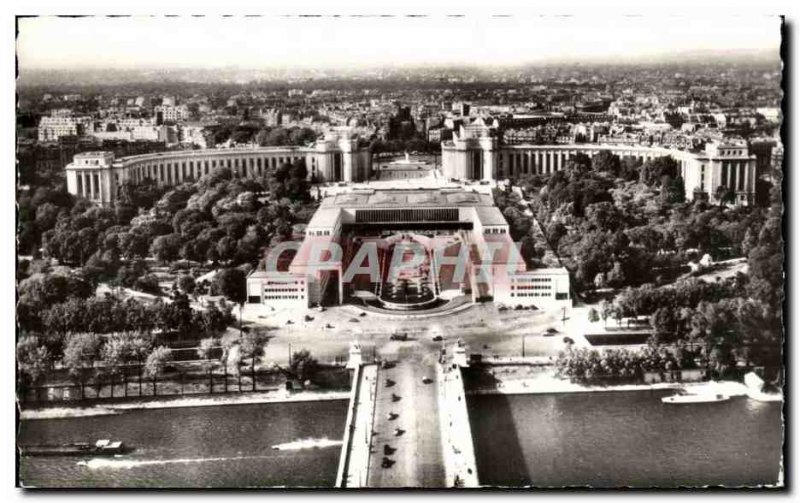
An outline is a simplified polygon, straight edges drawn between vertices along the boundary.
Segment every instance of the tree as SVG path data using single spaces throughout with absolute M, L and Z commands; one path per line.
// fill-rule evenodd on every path
M 608 301 L 604 299 L 601 303 L 600 313 L 603 320 L 605 326 L 607 326 L 607 319 L 613 316 L 614 309 L 613 304 Z
M 252 391 L 256 391 L 256 358 L 260 357 L 263 353 L 265 338 L 260 335 L 262 334 L 255 332 L 248 332 L 241 337 L 240 342 L 240 349 L 242 358 L 249 358 L 251 361 L 251 369 Z
M 291 376 L 298 380 L 304 385 L 308 381 L 312 381 L 319 369 L 319 365 L 316 359 L 311 356 L 310 351 L 306 349 L 293 353 L 291 363 L 289 369 Z
M 758 235 L 758 244 L 750 250 L 748 258 L 750 280 L 748 286 L 748 293 L 768 306 L 773 317 L 780 318 L 782 310 L 784 277 L 784 257 L 783 242 L 780 213 L 770 216 Z
M 85 386 L 86 382 L 91 376 L 91 371 L 99 350 L 101 342 L 97 335 L 89 333 L 77 333 L 68 337 L 64 350 L 62 362 L 68 370 L 71 377 L 77 381 L 81 389 L 81 398 L 85 398 Z
M 669 307 L 659 307 L 651 316 L 651 324 L 653 328 L 656 339 L 659 343 L 673 343 L 678 335 L 678 325 L 679 321 L 673 308 Z
M 733 191 L 729 188 L 725 186 L 721 185 L 715 189 L 714 196 L 718 201 L 721 209 L 726 203 L 733 203 L 735 199 L 735 195 Z
M 666 112 L 664 115 L 664 120 L 671 126 L 675 129 L 680 129 L 684 122 L 683 115 L 678 112 Z
M 197 350 L 198 358 L 204 360 L 203 365 L 207 372 L 209 379 L 209 393 L 213 393 L 213 377 L 212 373 L 214 365 L 214 362 L 211 357 L 214 350 L 219 344 L 218 340 L 212 336 L 201 340 Z
M 139 336 L 132 333 L 124 333 L 115 335 L 107 339 L 100 352 L 100 357 L 104 364 L 106 372 L 112 379 L 111 386 L 111 397 L 114 397 L 114 376 L 122 374 L 124 381 L 124 393 L 127 398 L 128 390 L 127 371 L 119 369 L 132 361 L 139 361 L 141 358 L 140 352 L 141 344 Z
M 50 353 L 46 346 L 40 344 L 36 338 L 31 336 L 26 336 L 21 338 L 17 344 L 16 352 L 18 369 L 24 378 L 26 383 L 32 386 L 36 385 L 46 373 L 50 367 L 51 359 Z
M 614 287 L 621 287 L 625 284 L 626 280 L 626 276 L 621 263 L 619 261 L 615 261 L 611 270 L 608 272 L 607 277 L 608 284 Z
M 70 297 L 87 298 L 94 294 L 94 287 L 80 275 L 50 274 L 34 274 L 20 283 L 19 288 L 19 301 L 40 310 L 52 305 L 64 302 Z
M 143 390 L 142 381 L 144 370 L 144 363 L 153 346 L 153 339 L 152 335 L 146 335 L 140 333 L 129 340 L 130 354 L 131 359 L 139 364 L 139 396 L 143 396 Z
M 666 202 L 672 204 L 680 204 L 685 202 L 686 193 L 685 193 L 684 180 L 680 175 L 674 178 L 671 178 L 667 183 L 662 186 L 662 199 Z
M 597 309 L 593 308 L 591 308 L 588 313 L 588 316 L 589 322 L 594 323 L 598 322 L 600 319 L 599 313 L 598 313 Z
M 188 295 L 194 293 L 196 287 L 195 280 L 191 275 L 181 275 L 178 279 L 178 285 L 181 290 Z
M 235 268 L 226 268 L 218 271 L 214 278 L 213 283 L 217 292 L 236 304 L 242 305 L 247 301 L 245 288 L 246 284 L 246 276 L 242 270 Z
M 626 156 L 622 159 L 619 173 L 619 177 L 627 181 L 635 181 L 640 180 L 642 167 L 642 163 L 638 157 Z
M 593 170 L 599 172 L 607 172 L 616 176 L 620 170 L 620 161 L 619 157 L 605 150 L 601 151 L 591 159 L 591 165 Z
M 225 331 L 227 327 L 235 321 L 231 314 L 231 307 L 221 300 L 219 304 L 220 305 L 207 301 L 203 310 L 197 314 L 201 326 L 205 334 L 217 335 Z
M 664 177 L 667 176 L 674 179 L 679 173 L 679 167 L 677 161 L 670 156 L 661 156 L 647 161 L 641 168 L 641 181 L 651 186 L 661 183 Z
M 155 295 L 162 295 L 163 293 L 159 284 L 158 278 L 153 274 L 147 274 L 142 277 L 135 280 L 133 287 L 136 290 Z
M 169 234 L 167 235 L 159 236 L 155 238 L 151 247 L 151 252 L 157 259 L 163 263 L 165 263 L 176 260 L 179 256 L 181 245 L 181 236 L 178 234 Z
M 164 369 L 169 362 L 172 361 L 172 350 L 164 346 L 159 346 L 154 348 L 147 357 L 144 367 L 145 374 L 149 377 L 153 379 L 153 396 L 157 395 L 157 377 Z

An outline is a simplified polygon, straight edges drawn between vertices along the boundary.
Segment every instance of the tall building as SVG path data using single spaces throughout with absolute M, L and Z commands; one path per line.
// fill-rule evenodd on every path
M 284 163 L 305 160 L 311 182 L 366 181 L 371 171 L 371 156 L 367 147 L 361 147 L 349 128 L 333 128 L 311 147 L 265 147 L 165 152 L 132 156 L 115 159 L 112 152 L 94 152 L 90 154 L 81 154 L 65 167 L 69 192 L 77 196 L 85 197 L 103 206 L 111 205 L 116 198 L 118 187 L 126 181 L 138 182 L 147 179 L 155 180 L 159 185 L 174 185 L 189 179 L 198 179 L 217 168 L 225 167 L 231 169 L 235 176 L 249 177 L 264 176 Z M 159 141 L 174 143 L 178 141 L 174 127 L 155 126 L 159 131 Z M 86 182 L 87 169 L 91 171 L 90 181 Z M 97 179 L 97 189 L 93 184 L 95 175 Z
M 161 105 L 154 108 L 154 112 L 156 116 L 157 124 L 163 124 L 163 122 L 179 122 L 187 120 L 190 116 L 189 108 L 184 105 L 178 106 Z
M 456 189 L 414 190 L 382 190 L 361 189 L 325 198 L 306 228 L 303 241 L 295 245 L 296 253 L 287 267 L 270 267 L 282 253 L 280 248 L 273 250 L 264 269 L 252 273 L 247 280 L 248 303 L 295 308 L 356 302 L 367 304 L 386 311 L 409 312 L 462 303 L 494 301 L 514 306 L 534 306 L 553 309 L 571 305 L 569 273 L 565 268 L 528 269 L 509 235 L 509 225 L 490 195 Z M 416 260 L 409 258 L 409 252 L 416 254 Z
M 50 116 L 42 117 L 38 127 L 38 140 L 41 142 L 57 142 L 61 137 L 68 136 L 81 136 L 91 129 L 91 119 L 88 117 L 74 117 L 71 111 L 62 109 L 53 111 Z
M 454 132 L 453 139 L 442 143 L 442 171 L 446 178 L 466 180 L 494 180 L 533 174 L 550 174 L 564 168 L 570 158 L 580 153 L 592 157 L 603 150 L 621 157 L 633 157 L 643 162 L 663 156 L 670 156 L 678 162 L 688 200 L 700 195 L 714 202 L 718 202 L 716 195 L 720 186 L 728 188 L 734 195 L 735 205 L 748 205 L 754 202 L 756 174 L 756 155 L 751 153 L 745 141 L 730 140 L 707 143 L 704 152 L 693 152 L 668 148 L 633 145 L 572 144 L 542 145 L 527 144 L 501 145 L 498 141 L 495 128 L 488 126 L 481 118 L 468 125 L 462 125 L 458 131 Z

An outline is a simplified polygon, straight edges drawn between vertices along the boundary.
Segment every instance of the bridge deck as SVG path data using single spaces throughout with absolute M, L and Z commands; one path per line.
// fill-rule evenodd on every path
M 429 355 L 424 357 L 413 357 L 404 359 L 393 368 L 380 370 L 378 376 L 378 387 L 374 419 L 372 458 L 369 465 L 368 487 L 445 487 L 445 474 L 440 427 L 436 364 L 435 356 Z M 393 462 L 390 467 L 382 467 L 382 460 L 385 455 Z M 394 451 L 390 454 L 384 454 L 384 448 L 387 444 Z M 431 378 L 431 382 L 423 383 L 423 377 Z M 390 418 L 389 413 L 397 414 L 397 418 Z M 393 401 L 393 394 L 399 397 L 398 401 Z M 397 428 L 403 431 L 400 435 L 396 435 Z M 395 384 L 387 383 L 386 379 L 392 380 Z

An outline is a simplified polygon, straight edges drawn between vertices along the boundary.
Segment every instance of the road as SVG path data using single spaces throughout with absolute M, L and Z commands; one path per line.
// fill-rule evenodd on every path
M 369 487 L 445 487 L 445 477 L 437 399 L 436 366 L 436 351 L 421 356 L 419 349 L 408 346 L 400 349 L 399 361 L 394 368 L 380 370 L 376 403 L 374 426 L 373 457 L 370 463 L 368 483 Z M 381 462 L 384 456 L 384 446 L 389 446 L 394 452 L 385 456 L 393 461 L 392 466 L 383 467 Z M 424 384 L 422 377 L 429 377 L 432 381 Z M 396 435 L 398 427 L 403 433 Z M 393 394 L 400 398 L 393 400 Z M 398 415 L 389 417 L 390 413 Z
M 499 311 L 494 304 L 475 304 L 465 311 L 427 319 L 384 318 L 371 314 L 360 318 L 350 305 L 331 308 L 322 313 L 312 310 L 305 312 L 276 313 L 264 318 L 252 317 L 254 324 L 271 326 L 269 343 L 265 349 L 264 361 L 287 362 L 290 344 L 293 352 L 307 347 L 318 360 L 329 362 L 337 358 L 346 359 L 349 346 L 356 339 L 361 345 L 365 355 L 371 356 L 374 350 L 377 356 L 395 358 L 398 350 L 412 347 L 421 353 L 435 353 L 441 343 L 432 341 L 434 336 L 442 336 L 448 345 L 460 339 L 466 343 L 471 353 L 482 353 L 488 356 L 517 356 L 521 354 L 523 342 L 522 336 L 526 335 L 525 346 L 527 355 L 554 356 L 564 350 L 563 335 L 570 335 L 561 319 L 562 311 Z M 391 341 L 391 333 L 407 333 L 416 343 Z M 543 333 L 550 327 L 560 330 L 556 337 L 543 337 Z M 309 322 L 303 321 L 305 313 L 314 319 Z M 292 325 L 286 322 L 293 319 Z

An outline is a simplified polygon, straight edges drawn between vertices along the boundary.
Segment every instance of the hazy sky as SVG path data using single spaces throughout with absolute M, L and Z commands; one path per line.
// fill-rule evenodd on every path
M 67 18 L 41 17 L 19 19 L 18 57 L 22 68 L 137 67 L 204 67 L 237 66 L 247 68 L 275 66 L 322 66 L 439 63 L 513 64 L 558 59 L 630 58 L 687 51 L 742 49 L 778 49 L 780 42 L 780 18 L 754 15 L 735 17 L 608 16 L 550 16 L 494 17 L 480 16 L 448 17 L 439 15 L 425 18 L 395 17 L 340 18 L 258 17 L 199 17 Z

